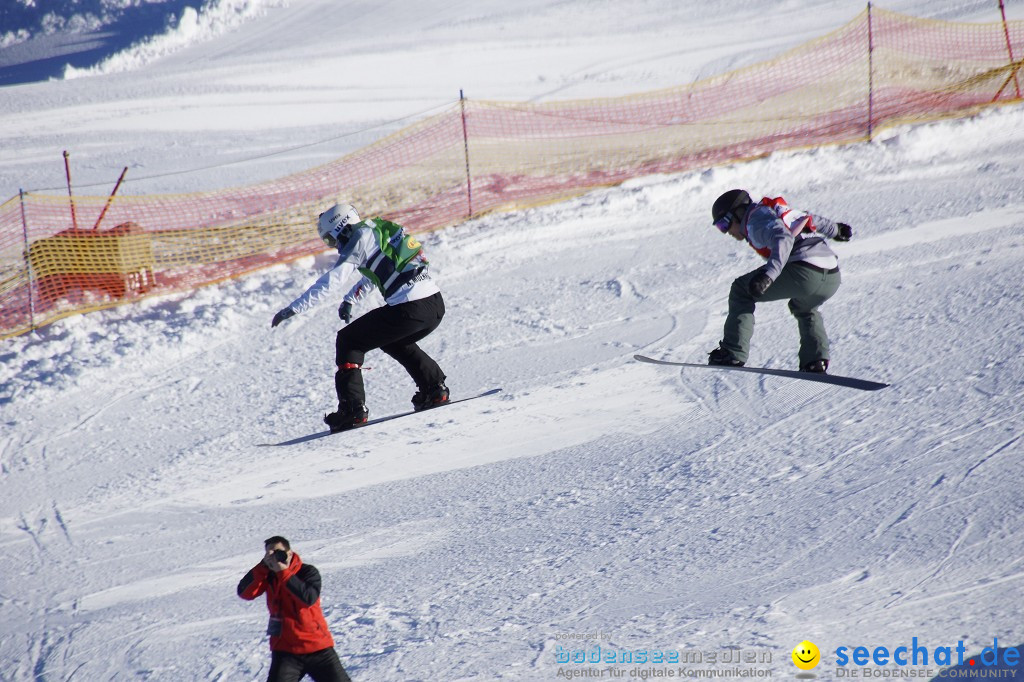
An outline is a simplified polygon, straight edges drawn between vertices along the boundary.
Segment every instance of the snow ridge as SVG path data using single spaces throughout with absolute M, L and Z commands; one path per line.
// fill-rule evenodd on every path
M 177 17 L 170 16 L 166 32 L 145 39 L 120 52 L 114 54 L 92 67 L 77 68 L 67 64 L 64 71 L 64 79 L 70 79 L 135 70 L 162 57 L 193 44 L 210 40 L 235 28 L 246 21 L 263 15 L 268 7 L 284 6 L 288 0 L 207 0 L 198 10 L 190 6 L 184 6 Z

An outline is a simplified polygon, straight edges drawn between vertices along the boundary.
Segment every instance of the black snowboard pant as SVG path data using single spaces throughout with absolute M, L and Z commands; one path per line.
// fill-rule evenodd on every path
M 307 654 L 295 654 L 279 651 L 272 651 L 271 665 L 267 682 L 297 682 L 307 675 L 315 682 L 352 682 L 350 678 L 344 669 L 334 647 Z
M 396 305 L 385 305 L 359 317 L 338 331 L 336 345 L 336 361 L 338 366 L 335 381 L 340 408 L 347 402 L 365 404 L 365 393 L 361 370 L 357 367 L 345 368 L 346 364 L 362 366 L 366 352 L 378 348 L 396 360 L 405 368 L 421 391 L 444 381 L 446 377 L 436 362 L 416 344 L 437 328 L 446 311 L 442 297 L 439 292 L 426 298 Z

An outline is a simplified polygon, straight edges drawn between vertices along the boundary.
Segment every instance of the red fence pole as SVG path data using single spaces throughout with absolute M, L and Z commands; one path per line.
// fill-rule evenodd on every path
M 104 217 L 112 202 L 115 195 L 119 188 L 128 169 L 128 167 L 124 167 L 105 205 L 92 229 L 96 230 Z
M 32 275 L 28 235 L 27 221 L 24 198 L 24 191 L 19 188 L 19 193 L 22 223 L 23 229 L 23 242 L 25 247 L 23 252 L 25 261 L 26 283 L 28 290 L 30 331 L 35 330 L 34 317 L 34 301 L 32 285 Z
M 74 200 L 73 197 L 70 171 L 69 160 L 69 152 L 64 149 L 63 154 L 65 165 L 67 184 L 73 228 L 77 229 L 77 223 Z
M 1012 69 L 1015 61 L 1012 49 L 1012 46 L 1008 29 L 1008 25 L 1006 17 L 1005 8 L 1003 0 L 999 0 L 999 5 L 1001 12 L 1004 31 L 1011 68 Z M 1019 82 L 1017 76 L 1017 70 L 1012 71 L 1015 84 L 1017 100 L 1021 98 L 1021 92 Z
M 463 90 L 460 89 L 460 105 L 464 143 L 464 149 L 466 165 L 467 191 L 467 202 L 468 206 L 467 219 L 472 217 L 472 190 L 471 183 L 470 164 L 468 146 L 468 137 L 465 107 L 465 99 L 463 94 Z
M 867 131 L 868 141 L 871 141 L 873 133 L 873 42 L 872 7 L 871 2 L 867 2 L 868 50 L 869 78 L 868 109 L 868 120 Z

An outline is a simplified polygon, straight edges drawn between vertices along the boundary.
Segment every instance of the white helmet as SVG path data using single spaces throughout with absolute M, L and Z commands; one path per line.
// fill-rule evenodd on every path
M 346 204 L 336 204 L 318 216 L 318 234 L 325 244 L 331 247 L 336 247 L 339 242 L 347 241 L 347 237 L 351 232 L 351 226 L 360 222 L 360 218 L 353 206 Z

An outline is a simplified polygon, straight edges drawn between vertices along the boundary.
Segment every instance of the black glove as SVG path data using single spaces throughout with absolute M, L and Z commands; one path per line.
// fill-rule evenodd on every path
M 838 232 L 834 239 L 835 241 L 846 242 L 850 241 L 853 233 L 850 225 L 843 223 L 837 223 Z
M 295 311 L 294 311 L 289 307 L 283 309 L 275 314 L 271 324 L 272 328 L 277 326 L 283 321 L 295 315 Z
M 772 285 L 773 281 L 766 273 L 760 272 L 752 278 L 748 286 L 748 290 L 752 297 L 757 298 L 763 295 L 768 288 Z
M 351 322 L 352 316 L 352 303 L 348 301 L 344 301 L 339 307 L 338 312 L 340 319 L 347 323 Z

